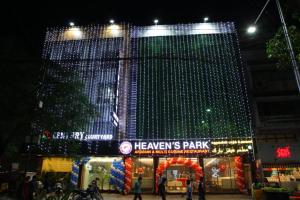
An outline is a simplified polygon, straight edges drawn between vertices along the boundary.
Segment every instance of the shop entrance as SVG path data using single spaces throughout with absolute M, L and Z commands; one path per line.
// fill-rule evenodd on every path
M 186 183 L 188 179 L 191 180 L 198 181 L 201 175 L 202 177 L 203 175 L 202 169 L 198 163 L 198 162 L 197 158 L 183 158 L 179 157 L 179 158 L 174 157 L 176 158 L 160 159 L 158 167 L 156 171 L 156 190 L 158 187 L 158 183 L 160 175 L 162 175 L 167 178 L 166 187 L 166 191 L 169 193 L 185 193 L 186 191 Z

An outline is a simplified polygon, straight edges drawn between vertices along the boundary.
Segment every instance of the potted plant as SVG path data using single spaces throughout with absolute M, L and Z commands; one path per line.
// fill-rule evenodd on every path
M 289 200 L 289 195 L 291 191 L 289 189 L 280 187 L 264 187 L 262 190 L 264 191 L 265 197 L 266 200 L 275 200 L 273 199 L 280 200 Z

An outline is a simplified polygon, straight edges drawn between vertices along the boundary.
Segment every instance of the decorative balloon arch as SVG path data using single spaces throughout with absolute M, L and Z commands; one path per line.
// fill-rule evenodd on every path
M 156 191 L 158 191 L 158 185 L 159 175 L 173 164 L 182 164 L 193 169 L 196 172 L 195 177 L 197 181 L 202 177 L 203 177 L 203 172 L 201 166 L 196 162 L 188 158 L 176 157 L 172 158 L 170 158 L 166 160 L 160 164 L 159 165 L 156 170 Z M 236 156 L 234 160 L 235 161 L 236 181 L 238 188 L 241 192 L 243 192 L 245 188 L 245 184 L 243 166 L 242 159 L 240 156 Z M 126 159 L 125 157 L 125 174 L 124 189 L 124 193 L 127 194 L 130 192 L 132 183 L 132 179 L 133 161 L 131 157 L 127 157 Z
M 200 178 L 201 177 L 203 177 L 203 172 L 201 167 L 197 162 L 190 160 L 192 159 L 187 158 L 183 158 L 179 157 L 180 158 L 175 157 L 174 158 L 170 158 L 160 164 L 159 165 L 156 170 L 156 191 L 158 191 L 158 187 L 159 175 L 165 170 L 173 164 L 182 164 L 193 169 L 196 173 L 195 176 L 197 182 Z
M 132 184 L 132 167 L 133 169 L 132 164 L 133 162 L 131 157 L 127 157 L 126 159 L 125 157 L 125 174 L 124 189 L 124 193 L 127 194 L 130 192 Z

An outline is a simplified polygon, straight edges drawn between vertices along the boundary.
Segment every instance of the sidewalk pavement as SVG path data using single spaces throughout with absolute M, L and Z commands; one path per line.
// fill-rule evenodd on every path
M 210 195 L 206 195 L 206 200 L 251 200 L 251 196 L 236 194 L 214 194 L 216 195 L 208 194 Z M 104 198 L 104 200 L 133 200 L 133 195 L 128 195 L 110 194 L 102 194 Z M 169 200 L 186 200 L 186 197 L 179 194 L 177 195 L 167 195 L 166 199 Z M 157 195 L 142 195 L 143 200 L 162 200 L 160 199 L 162 198 Z M 193 200 L 198 200 L 198 196 L 194 195 L 193 198 Z
M 232 194 L 218 194 L 214 195 L 208 194 L 210 195 L 206 195 L 206 200 L 251 200 L 251 197 L 246 195 Z M 102 194 L 105 200 L 133 200 L 133 195 L 127 195 L 113 194 L 109 194 L 106 193 Z M 187 199 L 183 196 L 179 194 L 180 195 L 167 195 L 167 200 L 183 200 Z M 142 195 L 143 200 L 161 200 L 161 198 L 157 195 Z M 16 199 L 5 196 L 0 196 L 0 200 L 18 200 Z M 193 198 L 193 200 L 198 200 L 198 196 L 194 195 Z

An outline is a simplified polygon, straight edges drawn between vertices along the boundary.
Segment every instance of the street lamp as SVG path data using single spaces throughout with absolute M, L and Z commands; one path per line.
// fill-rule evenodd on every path
M 249 26 L 247 30 L 248 33 L 251 34 L 252 34 L 256 32 L 256 26 L 252 25 L 253 26 Z
M 157 25 L 159 21 L 158 19 L 154 19 L 154 21 L 153 21 L 155 25 Z
M 285 39 L 287 44 L 288 49 L 291 60 L 294 73 L 297 85 L 298 91 L 300 94 L 300 74 L 299 70 L 295 56 L 293 48 L 291 42 L 286 25 L 284 17 L 282 11 L 279 1 L 280 0 L 275 0 L 280 18 L 282 25 L 283 30 Z M 255 26 L 257 22 L 261 16 L 267 5 L 269 4 L 270 0 L 267 0 L 263 8 L 256 19 L 254 23 L 254 25 L 250 26 L 247 30 L 248 33 L 252 34 L 256 31 L 256 27 Z
M 115 22 L 115 20 L 114 19 L 110 19 L 109 22 L 110 24 L 114 24 Z
M 204 17 L 204 22 L 206 22 L 210 19 L 208 17 Z

